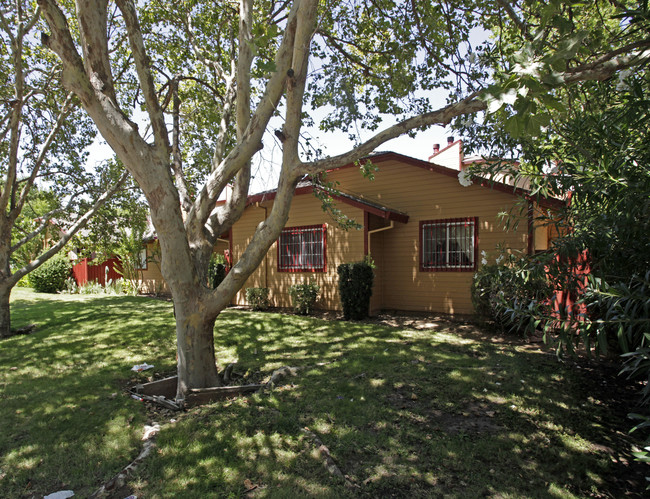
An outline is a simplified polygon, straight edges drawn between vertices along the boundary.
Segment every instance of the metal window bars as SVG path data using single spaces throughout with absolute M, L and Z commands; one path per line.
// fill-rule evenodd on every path
M 324 239 L 325 227 L 319 226 L 317 227 L 300 227 L 284 229 L 281 233 L 279 240 L 279 270 L 320 270 L 324 268 Z
M 426 269 L 470 269 L 474 267 L 474 220 L 439 221 L 422 224 L 422 267 Z

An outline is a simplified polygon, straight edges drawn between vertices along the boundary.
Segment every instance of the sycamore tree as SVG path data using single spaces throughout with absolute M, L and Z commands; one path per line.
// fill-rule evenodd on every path
M 173 296 L 176 321 L 178 368 L 178 400 L 182 400 L 189 389 L 221 385 L 212 343 L 216 318 L 256 268 L 286 222 L 298 179 L 362 159 L 383 143 L 399 135 L 499 106 L 517 96 L 530 100 L 578 80 L 609 78 L 620 70 L 647 60 L 650 43 L 624 44 L 615 31 L 580 38 L 552 24 L 541 26 L 556 38 L 571 40 L 568 47 L 547 45 L 523 56 L 500 50 L 501 39 L 477 48 L 470 43 L 471 31 L 501 23 L 520 29 L 523 15 L 546 7 L 547 2 L 449 0 L 444 2 L 370 0 L 242 0 L 238 2 L 156 1 L 139 6 L 132 0 L 77 0 L 74 15 L 55 0 L 38 0 L 50 29 L 42 35 L 44 44 L 61 57 L 65 87 L 74 94 L 146 196 L 161 247 L 161 269 Z M 238 220 L 245 207 L 251 176 L 251 161 L 262 148 L 270 126 L 282 152 L 276 198 L 268 217 L 257 226 L 250 243 L 223 282 L 214 290 L 204 285 L 215 240 Z M 355 148 L 333 157 L 310 157 L 302 132 L 307 123 L 325 130 L 367 131 L 370 138 L 357 138 Z M 484 87 L 494 64 L 511 65 L 513 80 L 496 87 Z M 134 95 L 132 85 L 136 86 L 133 102 L 145 112 L 147 125 L 143 130 L 130 117 L 124 94 Z M 551 2 L 553 19 L 569 19 L 572 14 L 561 7 L 568 2 Z M 437 88 L 450 91 L 446 106 L 432 100 L 429 93 Z M 118 84 L 116 76 L 125 72 L 124 60 L 132 62 L 130 85 Z M 229 184 L 233 191 L 226 204 L 215 203 Z M 382 117 L 388 116 L 397 124 L 382 128 Z M 533 29 L 521 39 L 540 36 Z M 621 6 L 606 15 L 620 14 Z M 271 125 L 279 116 L 282 126 Z M 586 44 L 590 50 L 573 50 Z
M 100 182 L 83 168 L 85 161 L 84 149 L 89 145 L 96 133 L 92 122 L 78 106 L 78 100 L 70 90 L 65 90 L 61 83 L 61 62 L 40 44 L 38 32 L 43 26 L 40 9 L 30 0 L 3 1 L 0 13 L 0 80 L 0 99 L 2 107 L 0 119 L 0 337 L 11 336 L 9 299 L 11 291 L 20 279 L 56 254 L 118 187 L 121 182 Z M 57 235 L 50 246 L 41 245 L 43 234 Z

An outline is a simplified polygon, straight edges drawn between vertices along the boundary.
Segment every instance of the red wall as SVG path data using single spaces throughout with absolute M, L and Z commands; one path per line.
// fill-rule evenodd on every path
M 116 271 L 120 263 L 118 258 L 111 258 L 97 265 L 91 265 L 90 263 L 92 260 L 85 258 L 79 261 L 72 269 L 72 273 L 77 285 L 82 286 L 89 282 L 95 281 L 102 285 L 106 285 L 106 276 L 110 280 L 116 280 L 122 276 Z M 108 267 L 108 273 L 105 272 Z

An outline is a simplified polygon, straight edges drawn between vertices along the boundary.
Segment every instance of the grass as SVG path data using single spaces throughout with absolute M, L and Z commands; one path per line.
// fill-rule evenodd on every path
M 143 426 L 152 417 L 162 424 L 156 451 L 129 481 L 129 490 L 140 497 L 493 497 L 611 497 L 641 494 L 640 484 L 625 481 L 639 478 L 629 461 L 625 417 L 610 401 L 622 395 L 613 383 L 558 362 L 554 355 L 517 342 L 488 340 L 470 325 L 435 323 L 424 329 L 331 321 L 275 314 L 226 311 L 215 328 L 215 349 L 220 363 L 238 362 L 237 372 L 249 379 L 262 379 L 282 365 L 301 367 L 299 375 L 268 393 L 219 402 L 171 416 L 147 413 L 142 403 L 129 398 L 123 389 L 141 377 L 130 372 L 132 364 L 151 362 L 159 374 L 174 370 L 175 348 L 173 318 L 170 303 L 140 297 L 41 295 L 20 289 L 14 292 L 12 313 L 15 328 L 33 321 L 40 325 L 34 334 L 0 342 L 0 497 L 30 497 L 68 488 L 84 498 L 138 455 Z M 318 435 L 352 486 L 329 474 L 305 428 Z

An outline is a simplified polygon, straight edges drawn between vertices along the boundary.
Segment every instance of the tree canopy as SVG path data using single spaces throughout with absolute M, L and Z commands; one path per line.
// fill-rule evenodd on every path
M 575 81 L 608 79 L 618 71 L 646 62 L 650 54 L 646 31 L 638 30 L 633 40 L 622 35 L 634 19 L 628 11 L 638 3 L 591 2 L 607 24 L 605 28 L 587 25 L 594 11 L 582 2 L 499 1 L 461 0 L 434 2 L 376 0 L 320 1 L 315 0 L 218 2 L 182 1 L 157 1 L 139 5 L 130 0 L 92 2 L 77 0 L 75 14 L 54 0 L 38 0 L 48 26 L 42 41 L 62 59 L 65 87 L 74 94 L 145 194 L 162 249 L 162 271 L 174 298 L 177 326 L 179 383 L 177 396 L 181 400 L 188 389 L 220 384 L 211 343 L 215 319 L 260 262 L 286 222 L 293 193 L 299 178 L 362 159 L 383 143 L 402 134 L 486 110 L 497 112 L 505 104 L 513 105 L 521 120 L 536 123 L 541 119 L 532 105 Z M 258 226 L 246 250 L 217 289 L 206 287 L 209 260 L 216 238 L 229 229 L 244 211 L 251 178 L 251 160 L 270 140 L 278 142 L 282 154 L 276 199 L 267 219 Z M 358 139 L 352 150 L 329 158 L 310 153 L 310 143 L 303 137 L 304 125 L 314 123 L 323 130 L 343 129 Z M 482 47 L 473 47 L 469 37 L 474 29 L 495 30 L 496 38 Z M 148 125 L 142 131 L 131 119 L 133 102 L 147 115 Z M 428 92 L 438 88 L 450 91 L 446 104 L 436 101 Z M 229 185 L 233 193 L 224 205 L 215 202 Z M 395 125 L 382 128 L 382 115 L 398 119 Z M 356 129 L 371 130 L 370 138 L 359 139 Z M 585 26 L 579 33 L 571 27 L 578 21 Z M 282 126 L 271 125 L 273 118 L 280 118 Z

